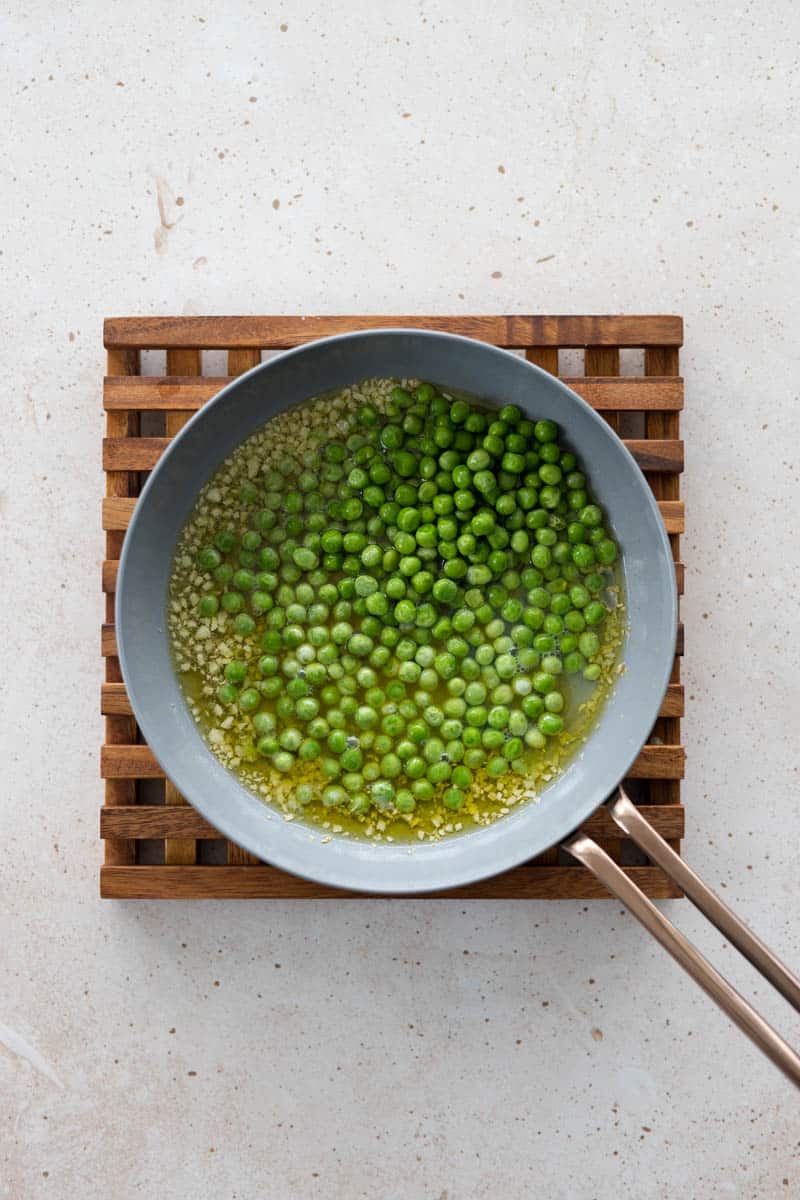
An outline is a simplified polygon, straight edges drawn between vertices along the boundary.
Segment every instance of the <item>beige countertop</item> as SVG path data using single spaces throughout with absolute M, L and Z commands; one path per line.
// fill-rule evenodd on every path
M 686 656 L 687 856 L 791 963 L 800 960 L 796 854 L 800 656 L 797 443 L 797 9 L 778 0 L 733 9 L 693 3 L 424 2 L 130 5 L 82 0 L 69 6 L 12 1 L 1 18 L 3 111 L 12 137 L 3 160 L 2 339 L 4 406 L 0 517 L 3 604 L 0 847 L 0 1197 L 18 1200 L 384 1198 L 388 1200 L 770 1198 L 800 1194 L 795 1098 L 781 1078 L 614 903 L 388 902 L 102 903 L 97 899 L 99 778 L 100 464 L 103 315 L 278 312 L 679 312 L 686 318 Z M 683 902 L 664 906 L 796 1042 L 799 1024 Z

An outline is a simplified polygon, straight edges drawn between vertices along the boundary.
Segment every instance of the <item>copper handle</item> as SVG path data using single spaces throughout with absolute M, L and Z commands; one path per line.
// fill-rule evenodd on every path
M 794 1084 L 800 1088 L 800 1057 L 707 960 L 663 915 L 630 878 L 591 838 L 579 833 L 564 843 L 564 848 L 592 872 L 609 891 L 616 896 L 700 986 Z M 649 824 L 620 787 L 617 797 L 609 806 L 611 816 L 624 832 L 680 887 L 696 906 L 796 1009 L 800 1009 L 800 981 L 696 875 Z

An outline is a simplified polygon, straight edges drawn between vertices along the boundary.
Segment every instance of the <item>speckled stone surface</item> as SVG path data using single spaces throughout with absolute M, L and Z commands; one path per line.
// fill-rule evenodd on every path
M 101 904 L 97 897 L 99 779 L 101 319 L 105 314 L 360 311 L 682 312 L 686 317 L 687 462 L 687 856 L 790 962 L 800 959 L 796 884 L 799 545 L 796 533 L 797 8 L 779 0 L 754 5 L 474 2 L 99 4 L 12 3 L 0 17 L 4 123 L 13 133 L 3 162 L 2 453 L 2 807 L 0 811 L 0 1196 L 14 1200 L 383 1198 L 387 1200 L 769 1198 L 800 1195 L 795 1097 L 777 1073 L 614 905 L 430 902 Z M 798 1024 L 684 903 L 666 907 L 796 1041 Z

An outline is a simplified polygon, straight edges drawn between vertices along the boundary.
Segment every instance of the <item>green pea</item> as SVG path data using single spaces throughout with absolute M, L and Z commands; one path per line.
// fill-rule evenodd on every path
M 616 543 L 611 538 L 604 538 L 596 544 L 595 550 L 597 561 L 605 565 L 609 565 L 615 562 L 618 552 Z
M 554 713 L 547 712 L 541 715 L 537 722 L 537 727 L 540 732 L 547 736 L 553 736 L 559 733 L 563 728 L 563 722 L 562 718 Z
M 241 594 L 235 591 L 231 591 L 222 593 L 221 602 L 222 608 L 228 613 L 232 615 L 241 611 L 244 605 L 244 600 Z
M 219 567 L 222 560 L 219 551 L 214 547 L 205 547 L 198 552 L 197 559 L 198 564 L 202 569 L 211 571 Z
M 487 764 L 487 770 L 490 775 L 494 777 L 498 777 L 507 771 L 509 764 L 505 757 L 499 756 L 495 756 L 490 758 Z
M 582 509 L 579 515 L 578 520 L 585 526 L 590 529 L 597 528 L 601 526 L 603 522 L 603 515 L 601 510 L 596 504 L 589 504 Z
M 404 767 L 405 773 L 409 778 L 414 779 L 420 778 L 426 773 L 426 764 L 425 759 L 417 755 L 413 755 L 405 761 Z
M 598 624 L 603 621 L 607 614 L 607 611 L 604 605 L 598 601 L 592 601 L 583 611 L 583 613 L 586 624 L 590 626 Z
M 495 669 L 500 677 L 505 679 L 510 678 L 517 672 L 517 662 L 511 654 L 504 653 L 499 655 L 495 661 Z
M 329 808 L 341 807 L 347 800 L 347 792 L 339 785 L 329 785 L 322 790 L 321 797 L 321 801 L 324 807 Z
M 201 617 L 208 618 L 213 616 L 218 612 L 219 606 L 219 599 L 214 595 L 209 594 L 202 596 L 198 604 L 198 612 Z
M 586 658 L 590 658 L 597 654 L 600 648 L 600 640 L 597 634 L 592 631 L 587 631 L 581 635 L 578 641 L 578 647 L 580 651 Z
M 555 442 L 558 436 L 558 427 L 553 421 L 544 419 L 536 422 L 534 428 L 534 435 L 537 441 L 541 443 Z
M 452 766 L 450 762 L 440 760 L 428 765 L 426 773 L 426 778 L 431 785 L 438 785 L 448 782 L 452 773 Z
M 503 705 L 495 705 L 488 711 L 488 723 L 492 728 L 500 730 L 504 729 L 508 724 L 510 716 L 509 710 Z
M 581 570 L 587 570 L 595 564 L 597 556 L 595 550 L 592 546 L 585 543 L 580 543 L 573 546 L 571 552 L 571 557 L 574 564 Z
M 302 570 L 307 571 L 315 569 L 319 563 L 318 555 L 312 550 L 307 547 L 298 547 L 292 553 L 292 557 L 296 566 Z
M 378 722 L 378 715 L 374 708 L 367 705 L 362 705 L 357 708 L 355 715 L 355 723 L 362 729 L 372 729 Z
M 561 673 L 563 669 L 563 665 L 560 658 L 554 654 L 543 656 L 541 662 L 542 669 L 544 673 L 548 673 L 555 676 Z
M 384 754 L 381 759 L 380 766 L 382 774 L 388 779 L 392 779 L 397 777 L 403 772 L 403 763 L 397 754 L 390 752 Z

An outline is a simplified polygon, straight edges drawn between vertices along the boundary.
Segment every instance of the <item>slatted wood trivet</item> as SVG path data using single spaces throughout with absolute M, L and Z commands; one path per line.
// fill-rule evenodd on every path
M 683 384 L 678 372 L 683 320 L 675 316 L 273 317 L 185 317 L 108 319 L 103 330 L 109 365 L 103 393 L 108 425 L 102 456 L 107 486 L 102 510 L 107 554 L 101 575 L 107 610 L 101 645 L 106 666 L 101 705 L 107 730 L 100 760 L 106 800 L 101 812 L 101 836 L 105 839 L 105 863 L 101 869 L 101 896 L 117 898 L 220 898 L 343 897 L 345 893 L 297 879 L 257 860 L 222 837 L 176 793 L 143 740 L 132 713 L 121 677 L 113 627 L 116 573 L 123 537 L 144 480 L 169 441 L 191 415 L 232 377 L 260 362 L 263 354 L 349 330 L 407 326 L 454 332 L 524 352 L 529 360 L 558 375 L 560 351 L 582 351 L 584 374 L 563 377 L 623 437 L 647 477 L 660 506 L 673 549 L 679 591 L 683 592 L 683 567 L 679 560 L 679 537 L 685 525 L 679 484 L 684 449 L 679 437 L 679 415 L 683 405 Z M 677 848 L 685 828 L 679 787 L 684 771 L 684 753 L 679 737 L 685 699 L 680 681 L 681 631 L 670 687 L 652 734 L 632 770 L 627 786 L 654 826 Z M 503 875 L 447 894 L 461 898 L 605 899 L 608 895 L 594 877 L 559 851 L 551 851 Z M 584 825 L 652 898 L 666 898 L 679 894 L 656 867 L 650 867 L 601 810 Z M 204 374 L 204 350 L 227 353 L 226 374 Z M 142 352 L 162 351 L 163 373 L 142 375 Z M 641 350 L 633 374 L 620 375 L 620 350 Z

